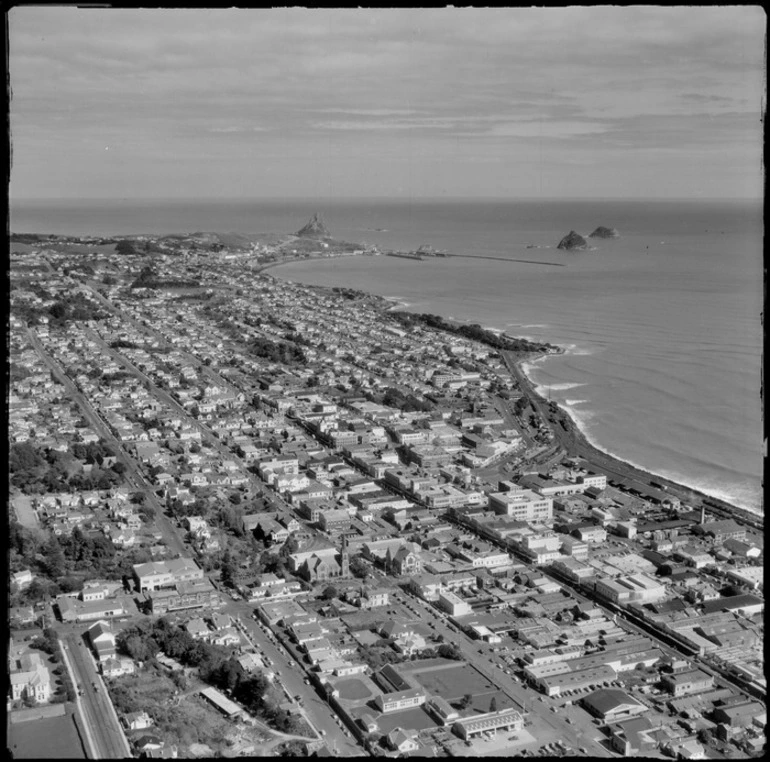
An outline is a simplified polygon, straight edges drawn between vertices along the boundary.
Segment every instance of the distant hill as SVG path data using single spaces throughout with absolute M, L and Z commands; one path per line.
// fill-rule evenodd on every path
M 316 213 L 305 226 L 295 234 L 300 237 L 317 238 L 330 238 L 331 234 L 325 226 L 320 216 Z

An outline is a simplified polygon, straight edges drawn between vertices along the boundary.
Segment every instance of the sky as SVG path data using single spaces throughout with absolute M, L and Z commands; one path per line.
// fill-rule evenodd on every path
M 41 6 L 12 8 L 8 14 L 11 166 L 10 199 L 143 198 L 335 198 L 367 197 L 632 198 L 650 197 L 761 198 L 763 191 L 762 142 L 765 103 L 765 14 L 760 6 L 506 9 L 108 9 Z

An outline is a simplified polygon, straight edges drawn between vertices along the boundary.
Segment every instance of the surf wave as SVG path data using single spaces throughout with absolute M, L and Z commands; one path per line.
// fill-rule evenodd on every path
M 564 391 L 580 387 L 586 386 L 587 382 L 564 382 L 560 383 L 539 385 L 538 389 L 542 389 L 553 392 Z

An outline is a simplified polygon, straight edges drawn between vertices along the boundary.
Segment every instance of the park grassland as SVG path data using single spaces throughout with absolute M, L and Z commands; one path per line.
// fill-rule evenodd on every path
M 37 719 L 24 722 L 11 723 L 9 717 L 8 724 L 7 747 L 15 759 L 86 759 L 86 754 L 77 729 L 72 707 L 68 707 L 67 713 L 59 716 Z

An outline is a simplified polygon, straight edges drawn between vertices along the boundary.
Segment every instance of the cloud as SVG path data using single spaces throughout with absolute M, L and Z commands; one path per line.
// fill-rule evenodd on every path
M 258 132 L 263 132 L 267 131 L 267 128 L 259 126 L 217 126 L 208 128 L 208 132 L 215 133 L 242 134 L 248 134 Z
M 750 119 L 762 116 L 764 85 L 764 16 L 758 7 L 627 7 L 412 9 L 122 9 L 28 6 L 9 11 L 10 116 L 14 149 L 13 179 L 23 176 L 29 187 L 46 185 L 45 158 L 56 148 L 65 175 L 83 170 L 83 152 L 106 137 L 137 159 L 161 156 L 170 164 L 197 154 L 236 164 L 242 155 L 274 157 L 308 167 L 301 156 L 317 155 L 319 138 L 342 158 L 347 154 L 361 161 L 377 150 L 447 161 L 447 173 L 481 144 L 503 150 L 538 139 L 549 150 L 582 142 L 594 153 L 617 148 L 683 146 L 688 135 L 694 145 L 743 144 L 756 139 Z M 116 176 L 115 182 L 131 185 L 131 176 Z

